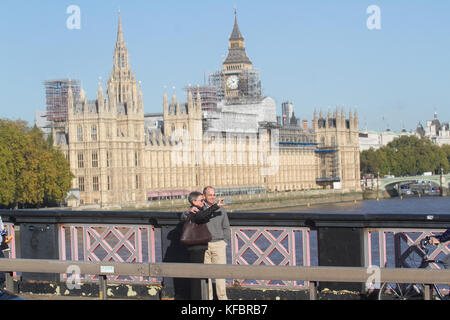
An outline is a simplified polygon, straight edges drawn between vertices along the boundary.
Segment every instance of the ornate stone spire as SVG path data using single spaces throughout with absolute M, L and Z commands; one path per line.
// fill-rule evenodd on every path
M 128 59 L 128 52 L 124 38 L 121 15 L 120 16 L 120 11 L 119 9 L 118 26 L 117 39 L 115 48 L 114 57 L 114 71 L 118 69 L 127 70 L 129 70 Z
M 108 94 L 114 94 L 112 98 L 117 106 L 120 103 L 128 103 L 127 109 L 132 110 L 136 108 L 135 104 L 137 100 L 137 82 L 131 70 L 129 62 L 129 53 L 124 38 L 122 22 L 120 10 L 119 9 L 118 18 L 118 22 L 117 39 L 114 51 L 114 61 L 113 68 L 108 83 Z
M 117 42 L 118 43 L 124 43 L 124 38 L 123 34 L 122 21 L 120 11 L 120 9 L 119 8 L 118 15 L 119 16 L 118 19 L 119 19 L 118 24 Z

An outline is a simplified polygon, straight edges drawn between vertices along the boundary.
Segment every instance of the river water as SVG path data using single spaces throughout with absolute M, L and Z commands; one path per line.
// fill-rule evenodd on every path
M 304 212 L 319 213 L 323 212 L 346 213 L 391 213 L 430 214 L 450 214 L 450 197 L 428 196 L 423 196 L 419 198 L 416 196 L 412 196 L 408 197 L 404 197 L 402 201 L 398 198 L 385 199 L 377 201 L 375 200 L 366 200 L 354 202 L 349 202 L 330 204 L 321 204 L 311 205 L 311 207 L 302 206 L 262 210 L 258 209 L 258 212 Z
M 367 200 L 352 202 L 348 202 L 329 204 L 317 204 L 310 207 L 303 206 L 280 208 L 276 209 L 256 210 L 259 212 L 303 212 L 314 213 L 371 214 L 416 214 L 421 215 L 444 214 L 450 214 L 450 197 L 428 196 L 423 196 L 420 198 L 416 196 L 408 196 L 400 200 L 400 198 L 385 199 L 377 201 L 375 200 Z M 387 258 L 385 262 L 385 267 L 394 267 L 395 263 L 394 254 L 394 233 L 387 232 L 385 235 L 386 239 L 386 250 Z M 379 234 L 375 232 L 371 234 L 371 241 L 372 245 L 371 250 L 372 264 L 376 265 L 380 265 L 380 261 L 378 244 Z M 311 230 L 310 241 L 311 265 L 318 265 L 317 238 L 316 231 Z M 411 232 L 406 234 L 411 238 L 416 239 L 422 235 L 420 232 Z M 412 259 L 416 260 L 421 258 L 411 256 L 408 262 L 409 265 L 415 264 L 419 265 L 417 261 L 412 261 Z M 442 251 L 437 258 L 442 258 L 444 254 Z

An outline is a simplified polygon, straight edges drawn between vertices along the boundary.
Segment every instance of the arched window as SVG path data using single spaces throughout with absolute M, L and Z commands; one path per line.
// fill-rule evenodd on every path
M 97 126 L 95 125 L 94 124 L 91 128 L 91 140 L 93 141 L 97 141 Z
M 80 124 L 77 128 L 77 140 L 80 142 L 84 141 L 83 140 L 83 129 L 81 125 Z

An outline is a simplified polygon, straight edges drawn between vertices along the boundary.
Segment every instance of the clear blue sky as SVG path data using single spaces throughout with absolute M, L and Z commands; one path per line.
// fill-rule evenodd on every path
M 433 118 L 436 111 L 441 121 L 450 121 L 450 1 L 446 0 L 369 0 L 291 0 L 193 0 L 189 1 L 173 0 L 156 1 L 140 0 L 70 0 L 16 1 L 2 0 L 0 4 L 1 18 L 0 82 L 1 98 L 0 118 L 23 119 L 33 124 L 36 110 L 45 108 L 44 80 L 70 77 L 81 80 L 89 99 L 95 99 L 100 76 L 104 87 L 112 67 L 112 58 L 116 38 L 118 9 L 122 12 L 123 28 L 130 55 L 131 67 L 142 82 L 145 112 L 162 112 L 162 98 L 166 85 L 169 96 L 174 86 L 179 101 L 185 101 L 184 86 L 204 83 L 204 75 L 218 70 L 226 53 L 234 19 L 233 9 L 237 7 L 239 25 L 246 42 L 247 54 L 261 74 L 263 93 L 275 99 L 279 110 L 282 101 L 293 101 L 296 117 L 311 120 L 315 108 L 327 111 L 337 106 L 359 111 L 361 129 L 382 130 L 388 126 L 393 130 L 414 129 L 418 122 Z M 71 5 L 78 5 L 81 10 L 81 30 L 70 30 L 66 27 L 67 9 Z M 365 24 L 370 15 L 365 10 L 371 5 L 378 5 L 381 11 L 381 30 L 369 30 Z

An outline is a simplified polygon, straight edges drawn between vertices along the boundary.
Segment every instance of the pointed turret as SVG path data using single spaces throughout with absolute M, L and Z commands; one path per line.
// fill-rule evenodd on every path
M 177 100 L 175 92 L 172 93 L 172 98 L 171 103 L 173 104 L 177 104 Z
M 142 113 L 143 115 L 143 94 L 141 85 L 141 81 L 139 81 L 138 94 L 138 103 L 137 101 L 138 107 L 138 112 Z
M 193 101 L 192 90 L 188 90 L 188 94 L 187 101 L 189 106 L 191 106 Z
M 120 11 L 119 9 L 118 25 L 117 38 L 114 55 L 114 70 L 118 69 L 122 69 L 129 70 L 128 61 L 128 52 L 124 38 L 122 23 L 121 14 L 120 16 Z
M 99 81 L 97 94 L 98 112 L 100 112 L 104 111 L 105 108 L 104 103 L 103 91 L 101 83 L 101 78 L 99 78 Z
M 196 102 L 198 110 L 201 114 L 202 111 L 202 101 L 200 93 L 200 90 L 197 90 L 196 97 Z
M 229 39 L 229 50 L 228 55 L 223 63 L 223 67 L 226 71 L 228 65 L 234 65 L 239 64 L 244 66 L 245 68 L 252 69 L 252 63 L 246 54 L 245 50 L 245 46 L 244 39 L 240 31 L 237 20 L 237 14 L 235 9 L 235 16 L 233 29 Z
M 86 96 L 84 88 L 81 88 L 80 93 L 80 94 L 79 98 L 81 102 L 84 102 L 86 100 Z
M 118 26 L 117 39 L 117 43 L 124 43 L 124 38 L 123 33 L 122 22 L 120 9 L 119 8 L 118 15 Z
M 97 99 L 98 101 L 103 100 L 103 91 L 101 82 L 101 78 L 99 78 L 98 87 L 97 95 Z
M 88 110 L 86 109 L 87 107 L 87 101 L 85 92 L 83 88 L 81 88 L 80 93 L 79 100 L 81 104 L 82 102 L 83 107 L 82 108 L 83 113 L 84 113 Z
M 244 40 L 244 39 L 240 31 L 237 20 L 237 11 L 235 8 L 235 15 L 234 24 L 233 28 L 232 33 L 229 39 L 230 41 L 237 40 Z
M 164 92 L 163 97 L 163 106 L 164 114 L 168 114 L 168 97 L 166 92 Z

